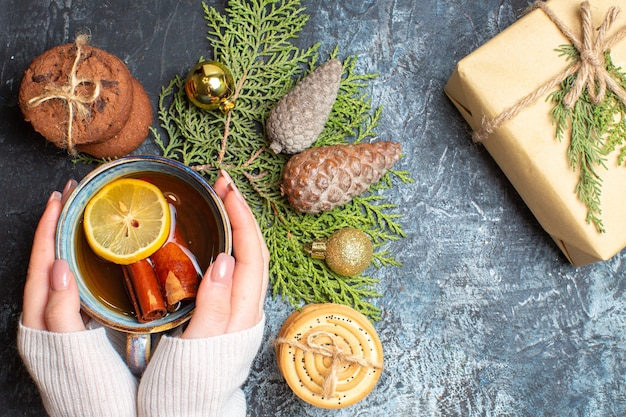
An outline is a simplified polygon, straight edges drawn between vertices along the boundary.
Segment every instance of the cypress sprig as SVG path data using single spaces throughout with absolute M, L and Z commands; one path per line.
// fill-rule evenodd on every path
M 224 15 L 203 3 L 212 58 L 229 67 L 237 84 L 242 85 L 234 108 L 228 117 L 220 113 L 204 111 L 190 104 L 185 94 L 182 77 L 176 77 L 161 90 L 158 115 L 162 130 L 152 129 L 153 135 L 164 156 L 179 160 L 201 172 L 211 182 L 215 181 L 218 168 L 226 169 L 248 201 L 262 229 L 270 254 L 270 276 L 272 293 L 298 309 L 302 304 L 331 302 L 349 305 L 375 320 L 380 319 L 380 310 L 369 299 L 382 295 L 376 289 L 379 280 L 370 276 L 340 277 L 330 270 L 322 260 L 312 259 L 304 247 L 313 240 L 326 238 L 343 227 L 356 227 L 370 235 L 374 246 L 373 266 L 377 267 L 401 265 L 384 247 L 387 243 L 405 236 L 395 204 L 387 202 L 383 192 L 397 184 L 413 182 L 407 171 L 391 170 L 367 193 L 336 209 L 316 215 L 297 213 L 288 203 L 279 188 L 283 169 L 288 157 L 266 149 L 267 141 L 264 132 L 264 123 L 272 107 L 301 79 L 318 66 L 319 43 L 302 50 L 291 43 L 309 20 L 298 0 L 230 0 Z M 377 74 L 357 74 L 355 56 L 343 59 L 343 72 L 338 95 L 326 125 L 314 146 L 360 142 L 375 137 L 382 109 L 373 109 L 365 90 Z M 339 51 L 335 49 L 328 58 L 336 57 Z M 231 134 L 224 140 L 226 125 Z
M 593 105 L 586 87 L 572 109 L 567 108 L 562 101 L 572 88 L 576 79 L 575 73 L 561 82 L 561 88 L 550 94 L 547 99 L 555 103 L 551 113 L 556 129 L 556 135 L 559 140 L 569 139 L 567 155 L 570 166 L 579 173 L 579 179 L 574 190 L 577 196 L 587 207 L 586 222 L 594 225 L 601 234 L 606 232 L 601 216 L 602 179 L 600 174 L 602 169 L 607 170 L 607 156 L 618 149 L 617 162 L 621 166 L 626 160 L 626 107 L 613 92 L 608 89 L 601 103 Z M 626 88 L 626 74 L 613 64 L 609 52 L 605 56 L 607 71 L 619 82 L 622 88 Z M 579 53 L 573 45 L 564 45 L 556 50 L 568 60 L 575 62 L 579 59 Z M 569 131 L 569 138 L 565 137 Z

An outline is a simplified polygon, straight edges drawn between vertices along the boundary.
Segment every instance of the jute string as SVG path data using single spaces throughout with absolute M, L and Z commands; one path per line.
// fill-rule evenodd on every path
M 564 98 L 564 105 L 568 108 L 573 108 L 586 87 L 592 103 L 597 104 L 604 99 L 607 88 L 613 92 L 622 103 L 626 104 L 626 92 L 621 86 L 609 73 L 606 69 L 605 52 L 626 36 L 626 24 L 611 37 L 607 37 L 607 33 L 619 15 L 620 11 L 619 7 L 611 7 L 597 31 L 597 35 L 594 40 L 594 29 L 591 17 L 591 8 L 589 2 L 585 1 L 581 5 L 581 15 L 582 39 L 576 34 L 541 0 L 530 6 L 530 10 L 541 9 L 568 39 L 579 53 L 580 59 L 565 69 L 561 74 L 538 87 L 535 91 L 525 96 L 512 106 L 507 108 L 495 118 L 483 120 L 480 130 L 474 132 L 473 137 L 474 142 L 481 142 L 504 123 L 514 117 L 531 104 L 551 91 L 570 76 L 576 74 L 576 78 L 572 88 Z
M 73 128 L 74 113 L 85 120 L 91 114 L 88 105 L 92 103 L 99 97 L 100 93 L 101 85 L 99 80 L 84 78 L 78 78 L 77 73 L 78 65 L 80 61 L 83 46 L 89 43 L 89 35 L 85 34 L 81 34 L 76 37 L 75 43 L 76 47 L 76 55 L 66 84 L 60 87 L 52 85 L 45 86 L 42 94 L 32 98 L 28 101 L 28 105 L 32 107 L 36 107 L 49 100 L 58 99 L 66 101 L 68 109 L 68 125 L 67 132 L 66 147 L 71 154 L 76 154 L 72 138 Z M 87 96 L 81 96 L 75 91 L 81 84 L 92 84 L 94 87 L 92 93 Z
M 316 331 L 310 333 L 307 337 L 305 343 L 285 338 L 277 338 L 275 344 L 285 344 L 298 349 L 304 352 L 309 352 L 327 357 L 331 359 L 331 365 L 328 374 L 324 377 L 323 390 L 323 397 L 330 398 L 335 394 L 338 382 L 338 374 L 345 364 L 355 364 L 361 367 L 383 370 L 383 365 L 372 362 L 360 356 L 344 352 L 340 347 L 337 338 L 334 334 L 323 331 Z M 331 343 L 318 343 L 317 338 L 324 337 L 330 339 Z

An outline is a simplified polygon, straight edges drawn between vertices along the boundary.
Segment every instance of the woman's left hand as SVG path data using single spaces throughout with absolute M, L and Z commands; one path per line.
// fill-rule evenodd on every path
M 233 244 L 233 256 L 223 253 L 219 254 L 207 272 L 199 287 L 196 302 L 196 308 L 188 326 L 181 336 L 183 338 L 205 338 L 247 330 L 260 322 L 263 317 L 264 302 L 268 284 L 269 253 L 260 228 L 252 212 L 227 172 L 222 170 L 214 186 L 215 191 L 223 201 L 232 226 Z

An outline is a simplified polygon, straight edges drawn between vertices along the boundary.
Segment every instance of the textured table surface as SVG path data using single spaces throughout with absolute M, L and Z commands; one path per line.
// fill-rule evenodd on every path
M 375 106 L 384 106 L 378 137 L 401 142 L 406 154 L 397 167 L 410 171 L 415 183 L 388 190 L 389 198 L 398 205 L 408 237 L 388 246 L 404 266 L 373 271 L 385 296 L 374 301 L 382 308 L 382 320 L 375 324 L 385 349 L 387 367 L 372 394 L 354 407 L 332 412 L 312 407 L 295 398 L 279 375 L 270 343 L 292 309 L 279 299 L 267 301 L 268 322 L 264 344 L 245 387 L 251 416 L 626 416 L 626 269 L 624 253 L 602 263 L 580 268 L 571 267 L 536 221 L 486 151 L 470 142 L 468 127 L 442 92 L 456 62 L 516 20 L 528 3 L 521 0 L 326 0 L 302 2 L 310 19 L 297 43 L 304 47 L 320 41 L 323 54 L 338 46 L 341 56 L 358 55 L 358 71 L 379 73 L 369 92 Z M 32 59 L 50 47 L 72 41 L 77 31 L 90 28 L 94 44 L 122 58 L 148 91 L 154 107 L 161 87 L 177 74 L 185 74 L 191 64 L 207 52 L 206 26 L 200 2 L 187 0 L 85 1 L 2 1 L 0 9 L 0 27 L 4 28 L 0 48 L 0 211 L 1 215 L 0 308 L 0 417 L 45 416 L 37 391 L 20 361 L 15 346 L 16 325 L 21 309 L 22 288 L 34 229 L 50 191 L 61 188 L 69 177 L 80 178 L 92 167 L 73 164 L 67 156 L 45 143 L 21 117 L 16 97 L 22 73 Z M 156 153 L 156 147 L 148 141 L 139 152 Z M 225 1 L 208 3 L 223 9 Z

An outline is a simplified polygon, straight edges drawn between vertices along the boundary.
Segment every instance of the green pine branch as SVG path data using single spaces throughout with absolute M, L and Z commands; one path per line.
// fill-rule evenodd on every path
M 374 246 L 373 268 L 401 265 L 385 248 L 386 244 L 405 236 L 395 205 L 386 201 L 384 192 L 395 185 L 413 182 L 408 172 L 391 170 L 370 191 L 341 207 L 316 215 L 303 214 L 295 211 L 281 194 L 279 186 L 287 156 L 266 149 L 267 141 L 264 132 L 264 124 L 270 110 L 298 81 L 317 67 L 319 43 L 307 49 L 299 49 L 290 42 L 298 36 L 308 19 L 298 0 L 263 0 L 241 1 L 230 0 L 224 16 L 213 8 L 203 5 L 213 58 L 230 68 L 236 83 L 241 85 L 235 108 L 227 115 L 202 110 L 189 103 L 183 87 L 184 79 L 178 76 L 161 90 L 158 114 L 161 130 L 152 129 L 154 139 L 164 156 L 182 161 L 198 170 L 211 182 L 215 181 L 218 168 L 226 169 L 246 198 L 260 224 L 270 252 L 270 277 L 273 296 L 282 298 L 295 308 L 311 303 L 335 302 L 352 306 L 372 319 L 380 319 L 380 309 L 372 303 L 372 299 L 381 295 L 377 290 L 378 280 L 368 275 L 341 277 L 330 270 L 322 260 L 311 258 L 304 248 L 313 240 L 326 238 L 343 227 L 355 227 L 369 234 Z M 373 109 L 365 90 L 376 74 L 357 74 L 355 56 L 344 59 L 339 93 L 325 128 L 313 146 L 359 142 L 374 138 L 381 114 L 381 108 Z M 224 146 L 223 140 L 226 125 L 230 133 Z M 336 57 L 338 52 L 336 48 L 328 58 Z
M 555 103 L 551 113 L 557 137 L 560 141 L 569 140 L 567 155 L 570 166 L 579 173 L 579 179 L 574 190 L 579 200 L 587 206 L 586 222 L 594 225 L 600 233 L 606 232 L 601 216 L 602 212 L 601 207 L 602 186 L 601 169 L 607 170 L 607 156 L 618 149 L 617 164 L 622 165 L 626 160 L 626 107 L 612 91 L 607 90 L 604 98 L 600 104 L 593 104 L 586 87 L 572 109 L 567 108 L 562 101 L 572 88 L 576 79 L 576 73 L 563 81 L 560 89 L 550 94 L 548 99 Z M 613 64 L 608 51 L 605 56 L 608 71 L 626 90 L 626 74 Z M 569 61 L 577 62 L 580 53 L 571 45 L 565 45 L 556 50 Z

